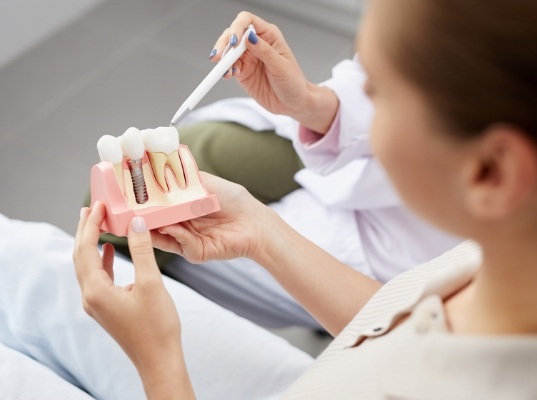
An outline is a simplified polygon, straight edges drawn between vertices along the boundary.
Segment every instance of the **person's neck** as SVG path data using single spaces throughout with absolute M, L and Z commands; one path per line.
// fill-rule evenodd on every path
M 537 334 L 537 271 L 537 238 L 511 238 L 507 240 L 491 243 L 481 244 L 483 252 L 483 263 L 473 281 L 446 301 L 446 310 L 451 328 L 454 333 L 469 334 Z

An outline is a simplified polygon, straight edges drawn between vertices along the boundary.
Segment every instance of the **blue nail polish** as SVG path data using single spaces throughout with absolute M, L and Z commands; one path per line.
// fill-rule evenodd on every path
M 232 69 L 232 74 L 235 74 L 237 70 L 234 66 Z
M 231 46 L 235 46 L 236 45 L 238 40 L 236 35 L 234 34 L 232 34 L 230 38 L 230 44 Z
M 209 56 L 210 59 L 214 57 L 216 55 L 217 51 L 217 49 L 213 49 L 210 54 L 210 58 Z
M 250 43 L 254 44 L 254 45 L 258 43 L 258 38 L 255 32 L 251 31 L 250 32 L 248 36 L 248 39 Z

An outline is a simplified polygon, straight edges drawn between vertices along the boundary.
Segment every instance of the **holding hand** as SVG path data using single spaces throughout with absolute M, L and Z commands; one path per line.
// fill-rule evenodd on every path
M 153 243 L 157 248 L 184 256 L 190 262 L 199 263 L 215 259 L 229 259 L 241 257 L 255 258 L 263 241 L 263 236 L 269 233 L 266 228 L 272 214 L 272 210 L 265 206 L 248 193 L 244 187 L 207 173 L 199 172 L 204 184 L 209 192 L 217 195 L 221 206 L 222 210 L 211 214 L 177 224 L 164 227 L 152 232 Z
M 75 247 L 73 256 L 78 280 L 81 288 L 84 307 L 85 311 L 101 325 L 118 343 L 133 362 L 141 377 L 148 397 L 156 397 L 169 391 L 193 397 L 193 393 L 186 371 L 182 353 L 180 321 L 174 304 L 163 283 L 162 277 L 155 261 L 150 235 L 142 217 L 135 217 L 130 225 L 128 238 L 132 259 L 135 269 L 135 282 L 125 287 L 115 286 L 113 269 L 114 249 L 112 245 L 104 244 L 102 257 L 97 248 L 101 224 L 105 216 L 104 204 L 96 203 L 91 210 L 83 207 L 77 231 Z
M 293 54 L 278 27 L 265 21 L 259 17 L 247 12 L 241 12 L 219 38 L 211 55 L 211 60 L 219 61 L 228 43 L 233 46 L 238 43 L 247 27 L 251 24 L 255 27 L 257 34 L 250 33 L 246 42 L 247 50 L 235 64 L 233 74 L 246 92 L 262 106 L 272 113 L 287 115 L 295 119 L 305 126 L 319 133 L 326 133 L 330 126 L 338 110 L 339 102 L 333 91 L 325 87 L 317 86 L 306 79 Z

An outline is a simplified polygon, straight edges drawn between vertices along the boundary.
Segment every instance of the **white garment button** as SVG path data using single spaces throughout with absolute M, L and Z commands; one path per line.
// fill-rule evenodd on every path
M 421 301 L 415 308 L 412 314 L 412 318 L 415 329 L 417 333 L 422 334 L 426 333 L 430 331 L 442 332 L 446 331 L 446 325 L 443 310 L 443 303 L 439 296 L 429 296 Z

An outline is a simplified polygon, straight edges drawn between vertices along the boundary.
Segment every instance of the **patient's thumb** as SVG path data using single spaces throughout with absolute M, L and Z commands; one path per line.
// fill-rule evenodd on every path
M 129 229 L 128 236 L 128 243 L 131 256 L 135 269 L 136 281 L 157 278 L 161 281 L 162 280 L 161 275 L 156 262 L 152 243 L 151 236 L 147 228 L 144 218 L 139 216 L 137 216 L 132 219 Z

